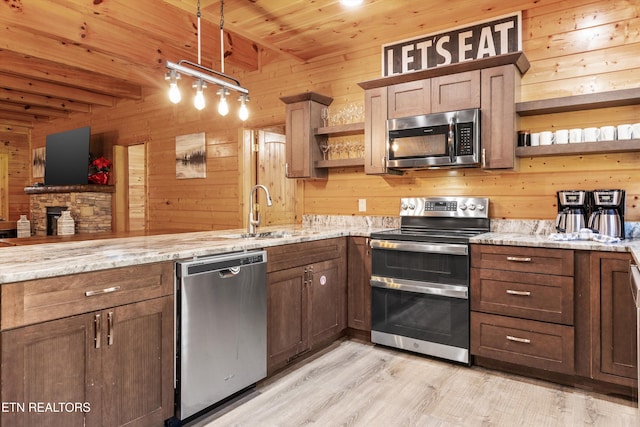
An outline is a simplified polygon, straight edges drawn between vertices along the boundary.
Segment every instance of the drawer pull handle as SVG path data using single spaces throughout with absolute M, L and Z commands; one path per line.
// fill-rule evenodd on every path
M 115 287 L 104 288 L 106 289 L 87 291 L 85 292 L 85 296 L 87 297 L 104 294 L 109 293 L 111 293 L 119 290 L 121 286 L 113 286 Z
M 507 259 L 508 261 L 519 262 L 531 262 L 532 260 L 532 258 L 528 257 L 518 257 L 508 256 Z
M 97 350 L 101 347 L 101 316 L 100 314 L 96 314 L 94 318 L 94 346 Z
M 506 293 L 510 295 L 525 296 L 530 296 L 532 292 L 528 291 L 520 291 L 507 289 L 506 292 Z
M 528 344 L 532 342 L 531 341 L 530 339 L 516 337 L 507 335 L 506 338 L 507 340 L 516 342 Z
M 107 318 L 108 328 L 107 339 L 107 343 L 109 346 L 113 345 L 114 333 L 114 326 L 113 321 L 114 321 L 113 317 L 114 313 L 113 312 L 109 312 Z

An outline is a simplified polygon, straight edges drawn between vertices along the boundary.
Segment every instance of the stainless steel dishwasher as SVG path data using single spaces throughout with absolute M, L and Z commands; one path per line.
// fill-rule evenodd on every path
M 181 421 L 206 410 L 230 396 L 252 386 L 266 376 L 266 251 L 252 251 L 220 255 L 176 263 L 176 414 L 176 418 Z

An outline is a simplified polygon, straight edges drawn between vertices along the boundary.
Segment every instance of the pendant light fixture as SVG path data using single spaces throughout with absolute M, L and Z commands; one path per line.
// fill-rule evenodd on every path
M 227 102 L 227 97 L 233 91 L 238 93 L 241 104 L 239 112 L 239 118 L 245 122 L 250 114 L 246 105 L 249 100 L 249 91 L 240 85 L 238 80 L 224 73 L 224 0 L 221 0 L 220 15 L 220 42 L 221 72 L 216 71 L 201 65 L 201 23 L 200 0 L 197 1 L 197 30 L 198 64 L 185 60 L 181 60 L 177 63 L 166 61 L 165 67 L 170 70 L 166 73 L 165 80 L 169 80 L 169 98 L 171 102 L 176 104 L 181 101 L 181 95 L 177 82 L 181 79 L 181 75 L 189 76 L 195 79 L 192 86 L 196 91 L 194 99 L 194 106 L 199 110 L 204 109 L 206 105 L 203 91 L 207 88 L 207 83 L 220 87 L 216 93 L 220 96 L 218 111 L 220 115 L 225 116 L 229 113 L 229 106 Z

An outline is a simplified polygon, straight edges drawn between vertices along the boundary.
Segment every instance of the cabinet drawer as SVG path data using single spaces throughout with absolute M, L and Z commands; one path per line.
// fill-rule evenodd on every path
M 308 265 L 332 259 L 346 257 L 346 238 L 342 237 L 340 238 L 326 239 L 308 242 L 285 245 L 266 248 L 267 254 L 267 272 L 277 271 L 304 265 Z
M 481 313 L 471 312 L 471 354 L 517 364 L 561 373 L 574 374 L 574 327 L 558 325 Z
M 471 304 L 472 310 L 542 321 L 573 325 L 574 317 L 574 277 L 552 275 L 471 268 Z
M 493 245 L 481 245 L 475 244 L 471 246 L 471 261 L 472 267 L 512 271 L 539 273 L 550 275 L 574 276 L 574 254 L 572 250 Z
M 172 262 L 127 267 L 51 278 L 6 284 L 1 286 L 1 310 L 0 314 L 1 328 L 3 330 L 65 317 L 144 300 L 173 294 L 174 283 Z

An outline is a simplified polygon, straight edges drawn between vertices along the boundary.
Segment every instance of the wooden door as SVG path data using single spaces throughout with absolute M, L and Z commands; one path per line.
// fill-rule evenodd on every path
M 348 292 L 348 327 L 367 332 L 371 332 L 371 288 L 370 284 L 371 268 L 371 252 L 369 246 L 369 239 L 362 237 L 350 237 L 348 240 L 348 259 L 347 276 L 348 282 L 347 286 Z
M 630 258 L 627 254 L 601 253 L 593 252 L 592 257 L 591 269 L 592 277 L 591 313 L 592 319 L 592 329 L 594 348 L 592 374 L 594 378 L 614 383 L 633 387 L 637 386 L 637 312 L 629 287 L 629 268 Z
M 296 190 L 297 184 L 296 180 L 287 179 L 285 170 L 286 158 L 286 137 L 283 132 L 263 130 L 258 130 L 257 183 L 265 185 L 269 190 L 273 203 L 272 207 L 267 207 L 266 196 L 262 190 L 257 191 L 257 200 L 261 207 L 261 221 L 263 226 L 269 225 L 292 224 L 296 223 Z
M 267 274 L 267 343 L 268 357 L 267 366 L 269 374 L 283 366 L 297 355 L 309 349 L 308 324 L 308 287 L 306 281 L 306 273 L 303 267 L 296 267 Z
M 14 402 L 25 406 L 2 414 L 2 422 L 4 426 L 36 426 L 40 427 L 79 426 L 94 426 L 101 425 L 101 349 L 96 347 L 95 334 L 100 325 L 95 323 L 95 314 L 85 314 L 2 332 L 2 385 L 1 396 L 3 402 Z M 78 408 L 71 411 L 46 411 L 46 407 L 30 406 L 51 404 L 68 403 L 80 403 Z
M 9 186 L 8 169 L 9 165 L 8 161 L 9 155 L 7 154 L 0 153 L 0 218 L 3 218 L 5 220 L 9 220 Z
M 126 305 L 103 311 L 103 370 L 104 386 L 103 425 L 114 426 L 145 426 L 162 425 L 163 421 L 173 415 L 173 297 L 162 297 L 137 303 Z
M 386 126 L 387 116 L 387 87 L 378 87 L 380 88 L 369 89 L 365 91 L 365 128 L 364 132 L 365 156 L 365 163 L 364 168 L 366 174 L 384 174 L 387 172 L 386 163 L 387 154 L 386 150 L 387 144 L 387 130 Z
M 344 272 L 344 257 L 334 259 L 314 264 L 308 267 L 310 280 L 310 309 L 309 313 L 310 323 L 310 345 L 313 349 L 316 345 L 333 339 L 341 333 L 346 327 L 346 284 Z

